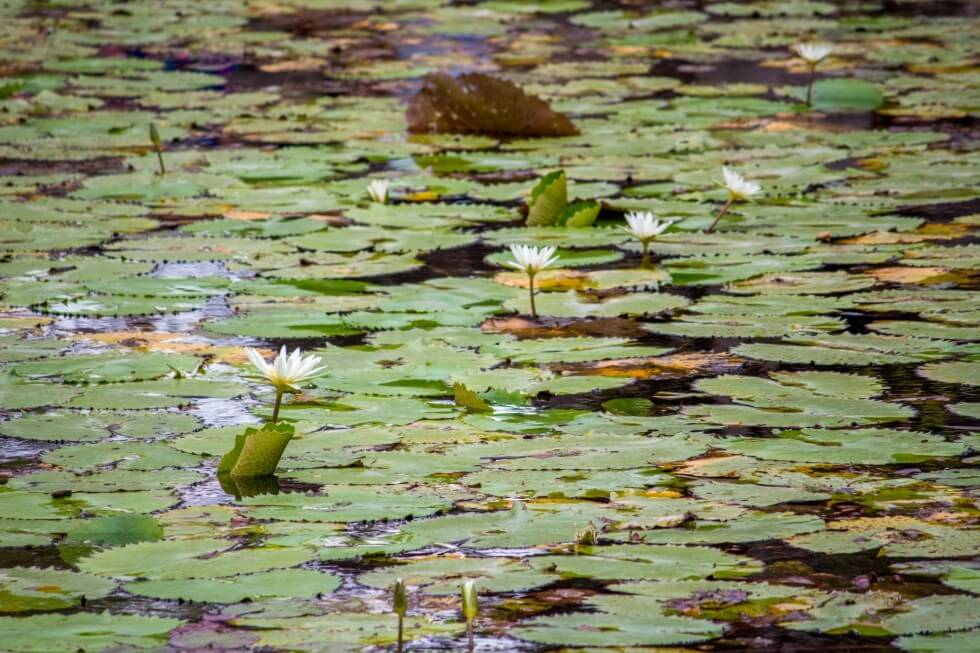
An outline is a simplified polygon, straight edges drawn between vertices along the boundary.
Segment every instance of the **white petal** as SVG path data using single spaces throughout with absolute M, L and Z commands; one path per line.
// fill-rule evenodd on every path
M 248 347 L 250 348 L 245 348 L 246 354 L 252 365 L 258 369 L 260 373 L 267 377 L 268 377 L 271 371 L 271 367 L 270 366 L 256 349 Z

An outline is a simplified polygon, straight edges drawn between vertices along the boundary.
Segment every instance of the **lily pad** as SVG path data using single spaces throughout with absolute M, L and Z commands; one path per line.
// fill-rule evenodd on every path
M 106 611 L 101 613 L 85 612 L 66 614 L 35 615 L 21 618 L 0 617 L 0 626 L 5 634 L 4 646 L 9 650 L 19 653 L 38 653 L 59 649 L 67 642 L 84 649 L 104 649 L 119 646 L 124 646 L 137 649 L 155 649 L 165 644 L 169 632 L 181 624 L 181 620 L 170 618 L 110 613 Z

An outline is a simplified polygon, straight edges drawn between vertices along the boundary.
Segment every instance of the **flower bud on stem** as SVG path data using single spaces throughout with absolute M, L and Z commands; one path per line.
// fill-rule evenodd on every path
M 149 133 L 152 146 L 157 155 L 160 170 L 159 173 L 162 176 L 166 174 L 166 171 L 162 155 L 162 142 L 158 131 L 155 124 L 151 123 L 149 127 Z
M 398 632 L 397 649 L 398 653 L 402 653 L 403 649 L 403 631 L 404 617 L 407 611 L 407 595 L 405 585 L 402 579 L 398 578 L 392 588 L 393 594 L 393 609 L 398 617 Z
M 466 621 L 467 629 L 468 647 L 469 653 L 473 653 L 474 647 L 473 621 L 477 615 L 478 611 L 478 607 L 477 592 L 475 586 L 474 581 L 466 581 L 462 586 L 461 590 L 462 598 L 462 611 Z

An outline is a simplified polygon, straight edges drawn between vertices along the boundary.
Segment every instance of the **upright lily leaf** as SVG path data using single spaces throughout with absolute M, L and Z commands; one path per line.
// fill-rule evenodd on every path
M 567 205 L 560 214 L 557 221 L 557 225 L 571 227 L 588 227 L 592 225 L 598 217 L 601 207 L 597 201 L 593 200 L 584 200 Z
M 562 169 L 551 173 L 541 178 L 532 190 L 527 221 L 527 226 L 551 226 L 557 224 L 559 219 L 567 204 L 567 175 Z
M 492 412 L 492 407 L 487 402 L 480 398 L 475 391 L 471 390 L 465 385 L 461 383 L 456 383 L 453 385 L 454 399 L 456 404 L 464 408 L 469 412 L 484 413 Z
M 218 468 L 219 473 L 227 472 L 233 477 L 261 477 L 273 474 L 287 445 L 294 434 L 294 426 L 280 422 L 276 424 L 266 423 L 260 428 L 247 428 L 245 433 L 236 437 L 235 447 L 222 458 Z

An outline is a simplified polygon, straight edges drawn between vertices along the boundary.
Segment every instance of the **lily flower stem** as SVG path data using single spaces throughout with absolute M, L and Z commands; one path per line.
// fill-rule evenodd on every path
M 536 310 L 535 299 L 534 274 L 529 274 L 529 283 L 530 305 L 531 316 L 533 319 L 537 319 L 537 314 Z
M 641 267 L 645 269 L 651 267 L 650 261 L 649 250 L 649 240 L 643 240 L 641 242 L 643 250 L 643 259 L 642 257 Z
M 398 619 L 398 625 L 397 648 L 397 653 L 403 653 L 403 616 L 399 614 Z
M 279 411 L 283 394 L 282 390 L 277 389 L 275 402 L 274 409 L 271 420 L 273 424 L 277 423 Z
M 468 648 L 469 653 L 473 653 L 474 649 L 474 642 L 473 625 L 472 620 L 467 620 L 467 626 Z
M 812 98 L 813 86 L 815 78 L 816 65 L 810 65 L 810 72 L 807 90 L 806 100 L 806 104 L 809 109 L 812 105 Z
M 706 233 L 713 233 L 717 225 L 721 219 L 726 213 L 734 202 L 734 197 L 730 196 L 727 201 L 721 209 L 715 219 L 706 231 Z
M 157 148 L 156 152 L 158 157 L 158 161 L 160 170 L 159 174 L 162 176 L 166 174 L 166 170 L 163 159 L 161 150 Z

